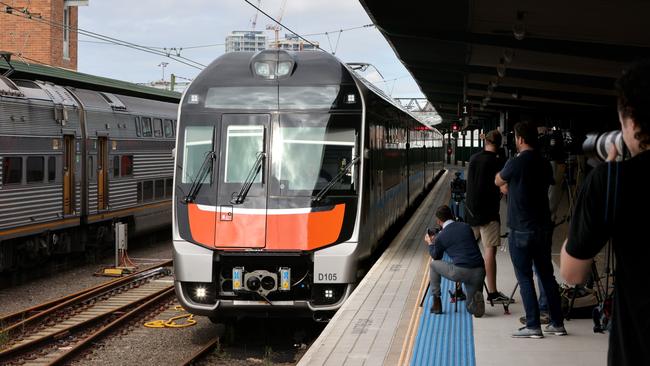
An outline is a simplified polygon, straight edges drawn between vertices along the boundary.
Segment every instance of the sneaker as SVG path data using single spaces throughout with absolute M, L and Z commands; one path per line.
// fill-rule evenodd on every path
M 550 322 L 550 317 L 548 312 L 540 312 L 540 323 L 543 324 L 549 324 Z M 527 321 L 526 316 L 523 316 L 519 318 L 520 323 L 524 325 L 526 325 Z
M 433 303 L 430 309 L 430 313 L 437 314 L 442 314 L 442 305 L 440 296 L 433 296 Z
M 488 296 L 487 300 L 495 304 L 510 304 L 515 303 L 514 299 L 509 297 L 502 293 L 498 291 L 497 292 L 488 294 Z
M 482 292 L 483 291 L 476 291 L 473 297 L 473 309 L 474 307 L 473 315 L 477 318 L 479 318 L 483 316 L 485 312 L 485 305 L 484 298 Z
M 567 335 L 567 333 L 564 327 L 565 326 L 556 326 L 552 324 L 550 324 L 545 327 L 544 326 L 543 332 L 545 333 L 552 334 L 558 336 L 563 336 Z
M 522 327 L 516 332 L 512 334 L 513 339 L 514 338 L 530 338 L 539 339 L 544 337 L 541 328 L 532 329 L 526 327 Z

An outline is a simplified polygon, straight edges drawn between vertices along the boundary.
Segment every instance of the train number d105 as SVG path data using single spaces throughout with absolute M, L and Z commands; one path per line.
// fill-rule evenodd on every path
M 316 279 L 317 277 L 317 282 L 334 282 L 338 280 L 338 274 L 336 273 L 317 273 Z

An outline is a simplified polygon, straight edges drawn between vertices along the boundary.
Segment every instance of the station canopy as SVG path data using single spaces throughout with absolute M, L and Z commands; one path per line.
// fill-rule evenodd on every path
M 551 115 L 567 114 L 616 117 L 614 84 L 625 65 L 637 59 L 650 58 L 650 2 L 638 0 L 604 1 L 525 1 L 505 0 L 445 1 L 381 1 L 359 0 L 368 14 L 446 123 L 458 119 L 458 111 L 466 102 L 474 119 L 495 118 L 503 111 Z

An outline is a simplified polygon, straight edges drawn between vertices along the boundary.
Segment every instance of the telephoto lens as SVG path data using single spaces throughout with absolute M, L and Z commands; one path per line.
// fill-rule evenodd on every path
M 624 145 L 622 137 L 622 133 L 619 129 L 614 131 L 612 131 L 601 133 L 595 133 L 587 134 L 584 142 L 583 143 L 583 151 L 588 159 L 592 160 L 597 160 L 604 162 L 607 158 L 609 149 L 613 143 L 616 147 L 618 152 L 616 159 L 618 161 L 622 160 Z

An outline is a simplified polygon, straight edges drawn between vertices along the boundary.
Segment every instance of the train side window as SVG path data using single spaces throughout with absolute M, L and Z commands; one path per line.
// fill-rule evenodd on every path
M 165 181 L 165 198 L 170 198 L 172 197 L 173 187 L 173 179 L 171 178 L 167 178 Z
M 173 137 L 173 124 L 172 120 L 166 119 L 164 121 L 164 133 L 165 137 Z
M 2 177 L 3 181 L 3 184 L 20 184 L 22 179 L 22 157 L 4 157 L 3 160 L 3 173 Z
M 120 176 L 120 157 L 118 156 L 114 156 L 113 161 L 113 177 L 116 178 Z
M 49 156 L 48 159 L 47 167 L 48 171 L 48 181 L 51 182 L 55 181 L 56 177 L 56 158 L 53 156 Z
M 121 158 L 121 176 L 129 176 L 133 175 L 133 156 L 131 155 L 123 155 Z
M 163 136 L 162 121 L 162 120 L 158 118 L 154 118 L 153 122 L 154 128 L 154 136 L 157 137 L 161 137 Z
M 28 157 L 26 167 L 26 179 L 27 183 L 36 183 L 43 182 L 44 176 L 44 157 Z
M 154 189 L 155 193 L 155 198 L 156 200 L 163 199 L 164 197 L 164 180 L 162 179 L 160 179 L 155 181 L 155 185 Z
M 137 200 L 138 203 L 142 203 L 143 198 L 142 195 L 142 182 L 137 182 L 136 190 L 137 190 L 136 194 Z
M 142 128 L 140 118 L 136 116 L 137 117 L 134 117 L 135 120 L 136 134 L 138 137 L 142 136 Z
M 88 178 L 90 179 L 94 179 L 95 177 L 94 156 L 88 156 Z
M 151 118 L 147 117 L 142 117 L 141 121 L 142 127 L 142 136 L 145 137 L 152 137 L 152 129 Z
M 145 202 L 153 200 L 153 181 L 144 181 L 142 184 L 142 198 L 143 202 Z

